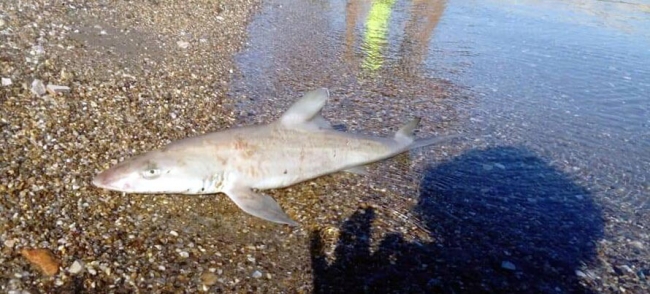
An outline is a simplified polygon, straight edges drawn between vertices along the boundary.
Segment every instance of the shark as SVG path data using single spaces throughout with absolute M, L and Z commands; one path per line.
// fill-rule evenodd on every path
M 415 118 L 400 127 L 392 137 L 378 137 L 335 130 L 322 115 L 322 110 L 329 97 L 329 91 L 324 87 L 306 93 L 275 121 L 265 124 L 237 127 L 178 140 L 158 149 L 129 158 L 97 174 L 92 180 L 93 185 L 100 188 L 127 193 L 184 194 L 225 194 L 243 211 L 256 217 L 276 223 L 297 226 L 297 222 L 290 218 L 273 198 L 261 191 L 269 189 L 283 188 L 329 174 L 343 171 L 364 174 L 366 165 L 387 159 L 410 150 L 442 142 L 458 136 L 450 135 L 416 140 L 414 132 L 421 118 Z

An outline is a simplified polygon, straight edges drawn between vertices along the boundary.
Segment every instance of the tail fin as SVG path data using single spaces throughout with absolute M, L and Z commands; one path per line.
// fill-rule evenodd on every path
M 455 134 L 453 135 L 449 135 L 437 137 L 422 139 L 412 142 L 408 147 L 409 150 L 427 146 L 439 143 L 453 139 L 462 136 L 459 134 Z
M 415 140 L 414 130 L 416 129 L 421 119 L 418 117 L 403 125 L 395 134 L 394 139 L 399 143 L 406 147 L 406 149 L 413 149 L 427 146 L 439 143 L 460 137 L 460 134 L 442 136 L 438 137 Z
M 409 145 L 415 141 L 415 137 L 414 132 L 418 125 L 421 119 L 421 118 L 417 117 L 405 124 L 396 132 L 394 137 L 396 141 L 400 143 L 400 144 Z

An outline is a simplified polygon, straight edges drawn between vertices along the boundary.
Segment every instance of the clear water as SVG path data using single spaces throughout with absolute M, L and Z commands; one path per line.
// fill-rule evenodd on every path
M 444 240 L 419 254 L 426 256 L 439 254 L 436 274 L 450 281 L 433 283 L 432 288 L 453 291 L 480 288 L 491 291 L 513 290 L 542 292 L 587 291 L 582 286 L 601 292 L 606 277 L 597 282 L 577 279 L 577 271 L 599 271 L 598 266 L 584 266 L 591 261 L 628 265 L 641 273 L 650 270 L 648 248 L 630 250 L 628 242 L 649 243 L 650 200 L 650 1 L 470 1 L 410 1 L 398 0 L 332 1 L 269 1 L 250 27 L 250 46 L 238 56 L 239 73 L 231 93 L 242 124 L 268 121 L 278 116 L 300 93 L 321 86 L 332 89 L 332 98 L 324 116 L 353 130 L 359 129 L 378 134 L 388 134 L 387 129 L 414 115 L 424 117 L 421 134 L 468 133 L 468 141 L 452 143 L 419 156 L 416 165 L 419 190 L 414 210 L 435 239 Z M 341 277 L 321 275 L 315 267 L 315 287 L 333 287 Z M 502 273 L 504 259 L 524 268 L 517 279 Z M 428 291 L 432 282 L 403 279 Z M 560 269 L 554 274 L 540 268 L 549 264 Z M 461 264 L 462 272 L 441 264 Z M 533 254 L 537 261 L 525 259 Z M 601 268 L 603 276 L 612 274 Z

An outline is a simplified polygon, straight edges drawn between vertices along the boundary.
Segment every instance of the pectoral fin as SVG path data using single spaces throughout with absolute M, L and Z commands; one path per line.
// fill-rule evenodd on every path
M 233 188 L 223 192 L 228 195 L 235 204 L 244 211 L 254 216 L 273 222 L 294 226 L 298 226 L 298 223 L 289 218 L 276 201 L 268 195 L 256 193 L 249 188 L 245 187 Z

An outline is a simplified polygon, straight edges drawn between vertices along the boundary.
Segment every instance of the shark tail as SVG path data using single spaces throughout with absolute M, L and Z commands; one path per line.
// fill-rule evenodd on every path
M 395 134 L 394 139 L 401 145 L 405 146 L 409 150 L 423 147 L 439 143 L 450 140 L 461 136 L 459 134 L 442 136 L 438 137 L 428 138 L 416 140 L 414 132 L 418 125 L 421 120 L 422 119 L 418 117 L 403 125 Z
M 455 134 L 453 135 L 448 135 L 437 137 L 421 139 L 415 141 L 411 143 L 408 147 L 409 150 L 423 147 L 440 143 L 454 139 L 460 137 L 460 134 Z

